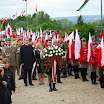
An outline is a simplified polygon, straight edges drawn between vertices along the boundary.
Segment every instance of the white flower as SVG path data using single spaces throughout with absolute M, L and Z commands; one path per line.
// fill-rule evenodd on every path
M 45 58 L 45 56 L 42 57 Z
M 54 54 L 57 56 L 58 54 L 59 53 Z
M 52 51 L 50 51 L 50 54 L 52 54 Z
M 55 53 L 55 50 L 53 50 L 53 53 Z
M 53 50 L 53 46 L 51 49 Z
M 54 54 L 49 55 L 52 57 L 53 55 Z
M 61 55 L 61 53 L 58 54 Z
M 49 54 L 45 54 L 46 58 L 48 55 Z
M 58 49 L 58 46 L 56 46 L 55 49 Z
M 58 50 L 56 50 L 56 53 L 58 53 Z
M 51 50 L 50 46 L 48 49 Z

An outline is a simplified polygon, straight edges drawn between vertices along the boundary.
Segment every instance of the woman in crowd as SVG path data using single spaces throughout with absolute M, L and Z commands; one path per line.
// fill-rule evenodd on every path
M 98 56 L 97 58 L 98 51 L 96 47 L 96 43 L 94 42 L 92 42 L 91 45 L 91 53 L 89 61 L 89 66 L 90 64 L 89 68 L 91 72 L 91 78 L 92 84 L 97 84 L 96 81 L 96 73 L 98 61 Z
M 13 78 L 13 74 L 9 68 L 9 63 L 10 63 L 8 59 L 6 58 L 5 57 L 2 61 L 4 65 L 4 71 L 6 75 L 7 81 L 6 79 L 7 83 L 7 87 L 9 95 L 8 96 L 8 104 L 11 104 L 12 103 L 11 98 L 12 92 L 12 90 L 14 94 L 15 92 L 15 84 Z
M 73 40 L 73 44 L 71 46 L 71 58 L 70 59 L 73 67 L 75 78 L 75 79 L 79 79 L 80 78 L 79 75 L 79 67 L 78 69 L 79 66 L 78 61 L 79 60 L 75 59 L 75 50 L 74 52 L 75 48 L 75 40 Z
M 88 44 L 86 43 L 86 39 L 84 38 L 81 39 L 82 43 L 80 53 L 80 57 L 79 62 L 81 70 L 81 73 L 82 81 L 88 81 L 86 77 L 88 65 L 87 59 L 88 53 Z
M 2 60 L 2 49 L 4 46 L 4 41 L 2 39 L 0 42 L 0 60 Z
M 8 97 L 7 84 L 5 70 L 4 72 L 2 61 L 0 59 L 0 104 L 8 104 Z
M 43 56 L 43 49 L 41 43 L 37 43 L 35 53 L 36 61 L 38 72 L 39 81 L 39 85 L 44 84 L 44 74 L 40 63 L 41 63 Z

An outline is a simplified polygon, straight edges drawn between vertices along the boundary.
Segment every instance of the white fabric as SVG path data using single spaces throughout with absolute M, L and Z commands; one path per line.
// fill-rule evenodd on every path
M 76 28 L 76 32 L 75 43 L 75 59 L 81 58 L 80 57 L 80 55 L 81 43 L 78 33 L 78 30 Z
M 89 61 L 91 54 L 91 42 L 92 44 L 91 34 L 89 32 L 89 36 L 88 49 L 88 56 L 87 60 L 89 63 Z
M 102 56 L 101 59 L 101 66 L 104 66 L 104 47 L 103 38 L 102 36 L 101 47 Z
M 72 32 L 69 37 L 69 58 L 71 58 L 71 49 L 72 41 L 74 38 L 74 32 Z

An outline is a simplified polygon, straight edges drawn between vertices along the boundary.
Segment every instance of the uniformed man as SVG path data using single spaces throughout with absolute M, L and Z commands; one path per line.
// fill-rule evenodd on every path
M 59 39 L 59 45 L 65 52 L 65 54 L 64 59 L 66 60 L 67 52 L 67 45 L 64 41 L 64 36 L 60 36 Z M 67 70 L 66 65 L 66 61 L 65 61 L 64 65 L 65 64 L 64 68 L 65 67 L 64 69 L 63 76 L 61 77 L 66 78 L 67 76 Z
M 60 79 L 60 75 L 59 68 L 59 64 L 57 62 L 56 74 L 57 72 L 57 83 L 62 83 Z M 57 46 L 58 44 L 57 39 L 54 39 L 53 41 L 53 45 Z
M 51 85 L 52 83 L 52 76 L 50 75 L 48 75 L 49 87 L 50 87 L 49 92 L 55 91 L 59 91 L 55 88 L 55 83 L 53 83 L 53 89 Z M 48 41 L 48 47 L 52 47 L 52 40 L 50 38 Z
M 11 70 L 13 74 L 13 78 L 15 83 L 15 75 L 17 62 L 17 51 L 15 46 L 14 48 L 11 44 L 11 39 L 9 37 L 7 40 L 7 46 L 4 47 L 2 51 L 2 59 L 5 58 L 9 59 L 10 63 L 10 67 L 9 67 Z

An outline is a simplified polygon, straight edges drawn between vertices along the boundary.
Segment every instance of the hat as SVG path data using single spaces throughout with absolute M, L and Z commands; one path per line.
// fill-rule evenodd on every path
M 33 41 L 31 40 L 33 39 L 29 38 L 29 42 Z
M 46 41 L 51 42 L 52 42 L 52 39 L 49 39 Z
M 95 36 L 92 36 L 91 39 L 95 39 Z
M 46 34 L 46 32 L 43 32 L 43 34 Z
M 9 38 L 6 39 L 7 42 L 11 42 L 11 39 Z
M 86 39 L 84 38 L 81 39 L 82 42 L 86 42 Z
M 93 46 L 97 44 L 94 42 L 91 43 Z
M 22 39 L 18 39 L 17 42 L 22 41 Z

